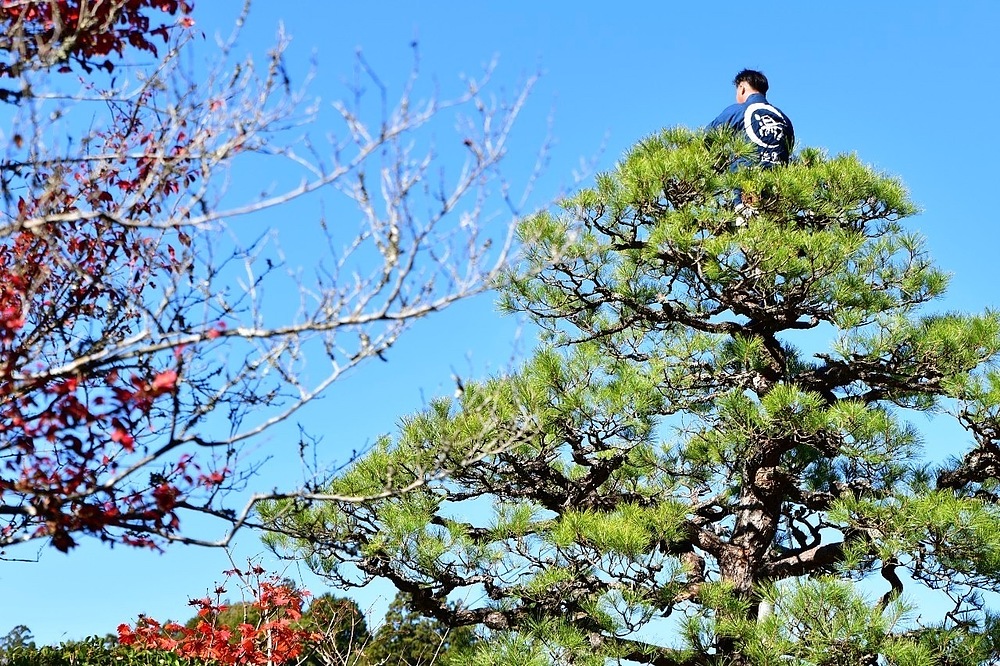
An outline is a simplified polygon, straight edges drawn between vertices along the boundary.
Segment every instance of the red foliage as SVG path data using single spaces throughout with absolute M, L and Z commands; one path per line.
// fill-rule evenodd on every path
M 96 64 L 95 59 L 115 54 L 121 55 L 127 46 L 157 55 L 154 38 L 167 40 L 168 26 L 161 24 L 155 25 L 149 15 L 151 11 L 171 15 L 190 13 L 193 4 L 184 0 L 1 0 L 0 5 L 0 24 L 9 40 L 2 46 L 14 56 L 9 62 L 0 63 L 0 77 L 16 76 L 27 66 L 50 66 L 58 64 L 65 70 L 72 62 L 90 72 L 95 65 L 113 71 L 114 63 L 110 58 Z M 190 18 L 181 18 L 183 28 L 194 24 Z
M 216 599 L 204 598 L 190 601 L 192 605 L 198 607 L 198 620 L 194 627 L 186 627 L 172 622 L 162 623 L 142 615 L 134 628 L 125 623 L 118 626 L 118 643 L 142 650 L 167 650 L 189 659 L 228 665 L 245 665 L 282 664 L 297 658 L 313 644 L 322 639 L 321 635 L 296 627 L 301 618 L 303 601 L 309 593 L 292 588 L 275 577 L 264 577 L 262 569 L 252 565 L 249 571 L 231 570 L 226 575 L 238 577 L 254 598 L 246 607 L 248 619 L 259 618 L 255 623 L 243 622 L 233 628 L 221 625 L 217 620 L 227 607 L 219 598 L 225 591 L 224 587 L 215 588 Z
M 37 174 L 48 185 L 32 200 L 21 198 L 16 205 L 21 221 L 60 218 L 60 222 L 23 228 L 0 245 L 0 436 L 4 475 L 0 476 L 0 496 L 6 506 L 30 506 L 30 536 L 49 536 L 57 549 L 64 551 L 76 544 L 70 534 L 80 530 L 108 537 L 109 526 L 169 535 L 177 528 L 178 479 L 191 479 L 190 460 L 182 460 L 152 479 L 147 489 L 122 490 L 118 481 L 124 454 L 135 453 L 138 434 L 151 422 L 157 401 L 176 392 L 180 378 L 175 368 L 156 367 L 150 359 L 112 365 L 99 363 L 103 341 L 124 339 L 141 316 L 142 293 L 160 270 L 169 269 L 138 231 L 91 214 L 114 206 L 123 182 L 142 175 L 149 165 L 137 164 L 133 169 L 77 171 L 70 180 L 64 173 Z M 140 198 L 129 211 L 132 216 L 147 215 L 155 204 Z M 123 541 L 136 545 L 153 545 L 147 537 L 133 534 Z M 4 536 L 29 526 L 15 520 L 3 528 Z M 219 471 L 207 477 L 211 483 L 221 482 Z M 189 485 L 207 483 L 200 477 Z M 187 178 L 181 170 L 174 177 Z
M 179 527 L 177 510 L 192 489 L 215 489 L 226 480 L 226 469 L 202 472 L 189 456 L 165 463 L 144 480 L 138 473 L 157 457 L 142 444 L 153 436 L 164 409 L 183 387 L 182 360 L 167 349 L 162 353 L 130 353 L 127 341 L 149 330 L 144 318 L 157 277 L 178 271 L 178 257 L 161 232 L 143 229 L 172 197 L 195 181 L 197 168 L 186 160 L 187 140 L 182 127 L 159 124 L 155 116 L 143 117 L 144 96 L 113 111 L 110 129 L 94 133 L 88 140 L 100 158 L 22 164 L 5 172 L 23 193 L 12 204 L 0 243 L 0 508 L 0 544 L 47 537 L 59 551 L 75 546 L 74 533 L 90 533 L 104 540 L 156 548 L 155 536 L 172 536 Z M 122 49 L 125 43 L 154 51 L 145 36 L 151 34 L 145 8 L 172 13 L 190 10 L 190 4 L 173 0 L 4 2 L 0 6 L 0 22 L 56 32 L 63 39 L 84 20 L 80 7 L 85 6 L 90 17 L 99 17 L 103 32 L 75 35 L 72 50 L 84 59 Z M 181 245 L 191 242 L 180 232 L 176 234 Z M 0 63 L 0 77 L 12 73 Z

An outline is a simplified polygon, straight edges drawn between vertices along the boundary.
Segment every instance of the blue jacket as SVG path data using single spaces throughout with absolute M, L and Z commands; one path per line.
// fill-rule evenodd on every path
M 752 93 L 743 104 L 734 104 L 726 108 L 709 126 L 710 128 L 731 127 L 739 133 L 744 133 L 749 141 L 756 146 L 760 165 L 766 167 L 787 163 L 794 144 L 794 129 L 788 117 L 775 107 L 769 104 L 765 96 L 759 93 Z

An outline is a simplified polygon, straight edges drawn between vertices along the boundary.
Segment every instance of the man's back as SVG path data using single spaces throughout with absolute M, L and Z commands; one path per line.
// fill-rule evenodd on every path
M 767 101 L 765 94 L 767 82 L 761 73 L 750 70 L 745 70 L 738 74 L 734 82 L 737 86 L 736 103 L 726 108 L 709 126 L 710 128 L 729 127 L 742 134 L 756 146 L 760 166 L 769 167 L 787 163 L 794 145 L 794 129 L 790 120 L 784 113 Z

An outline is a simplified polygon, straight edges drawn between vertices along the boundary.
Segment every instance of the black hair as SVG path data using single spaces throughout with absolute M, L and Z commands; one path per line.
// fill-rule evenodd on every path
M 755 90 L 763 94 L 767 93 L 769 85 L 766 77 L 761 71 L 745 69 L 738 72 L 733 81 L 733 85 L 738 85 L 742 82 L 746 83 Z

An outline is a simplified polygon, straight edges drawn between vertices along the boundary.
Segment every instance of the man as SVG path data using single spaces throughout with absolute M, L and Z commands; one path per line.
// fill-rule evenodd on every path
M 757 150 L 757 164 L 765 168 L 787 163 L 794 143 L 794 132 L 792 124 L 785 114 L 767 101 L 766 94 L 769 87 L 767 79 L 760 71 L 745 69 L 737 74 L 733 82 L 736 87 L 736 104 L 727 107 L 709 126 L 711 128 L 730 127 L 740 134 L 744 134 Z M 742 161 L 733 167 L 750 166 L 746 161 Z

